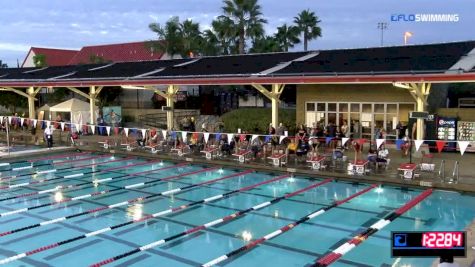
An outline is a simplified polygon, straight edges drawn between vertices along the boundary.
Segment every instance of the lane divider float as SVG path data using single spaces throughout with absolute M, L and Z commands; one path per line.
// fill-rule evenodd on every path
M 269 201 L 264 202 L 253 206 L 247 209 L 239 211 L 218 219 L 209 222 L 201 225 L 166 238 L 147 244 L 124 253 L 110 258 L 94 264 L 89 266 L 94 267 L 99 267 L 118 260 L 155 247 L 166 243 L 176 239 L 202 230 L 219 224 L 233 220 L 250 212 L 255 211 L 289 198 L 309 190 L 328 183 L 334 180 L 332 179 L 326 179 L 326 180 L 316 183 L 292 193 L 289 193 L 283 196 L 277 197 Z M 205 203 L 207 199 L 217 200 L 223 197 L 215 198 L 211 197 L 204 200 Z M 155 215 L 153 214 L 144 217 L 137 221 L 143 220 L 144 218 Z M 103 233 L 106 228 L 102 229 Z
M 415 198 L 399 208 L 395 211 L 390 213 L 375 223 L 352 238 L 348 241 L 331 252 L 323 256 L 315 262 L 312 266 L 317 267 L 325 267 L 330 265 L 335 262 L 348 252 L 360 244 L 367 239 L 372 235 L 380 230 L 389 224 L 397 218 L 421 202 L 430 195 L 432 194 L 433 190 L 431 189 L 427 189 L 420 194 Z

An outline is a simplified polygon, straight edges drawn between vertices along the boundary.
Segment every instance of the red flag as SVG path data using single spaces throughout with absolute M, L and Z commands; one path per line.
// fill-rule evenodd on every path
M 245 141 L 246 137 L 246 135 L 242 134 L 241 133 L 240 137 L 239 137 L 241 142 L 244 141 Z
M 361 138 L 357 140 L 357 141 L 360 146 L 364 146 L 363 145 L 366 141 L 366 139 Z
M 197 140 L 199 137 L 199 133 L 196 132 L 192 134 L 192 138 Z
M 118 127 L 114 127 L 114 131 L 115 135 L 118 135 L 119 133 L 119 128 Z
M 440 153 L 443 149 L 446 143 L 445 141 L 439 140 L 435 142 L 437 143 L 436 144 L 438 152 Z

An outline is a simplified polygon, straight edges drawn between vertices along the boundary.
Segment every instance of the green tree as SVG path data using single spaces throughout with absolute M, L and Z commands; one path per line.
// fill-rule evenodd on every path
M 229 17 L 225 16 L 220 16 L 216 18 L 216 19 L 212 21 L 212 30 L 215 34 L 219 44 L 218 49 L 220 51 L 219 54 L 227 55 L 232 53 L 237 52 L 237 48 L 236 44 L 238 43 L 237 36 L 237 29 L 234 24 L 234 23 Z
M 100 64 L 109 63 L 110 61 L 104 59 L 103 57 L 92 54 L 91 54 L 89 58 L 89 63 L 94 64 Z
M 180 37 L 182 41 L 183 50 L 184 56 L 188 56 L 191 54 L 198 55 L 201 49 L 202 39 L 199 23 L 195 23 L 191 20 L 186 20 L 180 24 Z
M 303 33 L 304 51 L 307 51 L 308 47 L 308 41 L 315 39 L 318 37 L 321 37 L 321 28 L 317 25 L 321 22 L 315 14 L 315 13 L 310 11 L 307 9 L 298 14 L 298 16 L 294 18 L 294 21 L 297 25 L 300 31 L 300 33 Z
M 8 66 L 5 62 L 4 64 L 2 60 L 0 60 L 0 68 L 8 68 Z
M 99 103 L 99 107 L 101 108 L 105 106 L 113 104 L 122 93 L 123 91 L 124 90 L 120 87 L 106 87 L 101 90 L 101 91 L 98 96 Z
M 245 52 L 246 39 L 249 38 L 252 40 L 262 37 L 264 35 L 264 31 L 263 24 L 268 23 L 263 17 L 261 10 L 261 6 L 257 2 L 257 0 L 224 0 L 224 5 L 222 9 L 225 15 L 229 17 L 233 22 L 237 33 L 238 39 L 238 52 L 243 55 Z
M 149 28 L 158 35 L 159 42 L 151 42 L 152 47 L 157 49 L 158 51 L 169 54 L 172 58 L 175 55 L 182 55 L 184 54 L 182 38 L 180 27 L 179 18 L 175 16 L 168 20 L 165 25 L 161 25 L 158 23 L 153 23 L 149 24 Z
M 47 65 L 46 60 L 46 56 L 43 54 L 38 54 L 34 56 L 33 57 L 33 62 L 35 66 L 40 68 L 48 66 Z
M 300 33 L 299 28 L 295 26 L 287 26 L 287 24 L 283 24 L 283 25 L 277 28 L 277 33 L 275 34 L 275 38 L 278 43 L 283 50 L 283 51 L 288 52 L 289 48 L 291 48 L 295 46 L 293 45 L 300 43 L 299 35 Z
M 251 49 L 250 50 L 251 53 L 263 53 L 278 52 L 282 52 L 283 50 L 276 38 L 272 36 L 266 36 L 261 38 L 260 38 L 253 41 L 253 45 Z
M 5 107 L 13 113 L 17 112 L 16 111 L 16 108 L 21 107 L 26 107 L 27 105 L 27 98 L 25 97 L 12 92 L 5 91 L 1 91 L 0 94 L 1 95 L 0 100 L 0 106 L 4 106 Z
M 210 29 L 203 31 L 203 37 L 201 41 L 201 54 L 205 56 L 215 56 L 221 54 L 219 45 L 220 46 L 218 38 L 216 34 Z

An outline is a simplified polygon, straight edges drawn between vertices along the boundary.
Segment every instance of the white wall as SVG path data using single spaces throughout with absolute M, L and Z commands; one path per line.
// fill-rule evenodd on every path
M 35 67 L 34 63 L 33 58 L 35 55 L 34 51 L 32 50 L 30 50 L 29 54 L 28 54 L 26 59 L 23 65 L 21 66 L 24 67 Z

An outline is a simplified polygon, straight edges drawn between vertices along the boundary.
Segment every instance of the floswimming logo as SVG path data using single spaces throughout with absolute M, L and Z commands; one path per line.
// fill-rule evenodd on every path
M 427 14 L 392 14 L 391 17 L 391 21 L 394 22 L 458 22 L 460 19 L 459 14 L 453 13 L 455 14 L 433 14 L 429 13 Z

